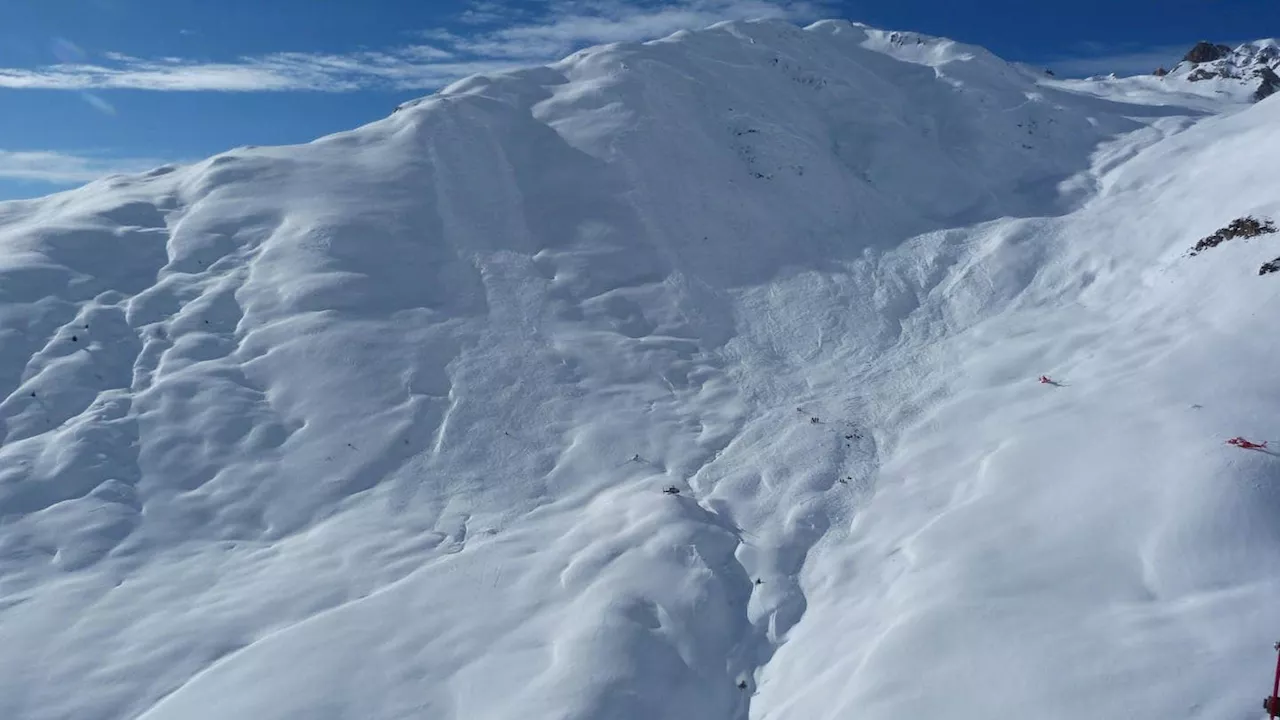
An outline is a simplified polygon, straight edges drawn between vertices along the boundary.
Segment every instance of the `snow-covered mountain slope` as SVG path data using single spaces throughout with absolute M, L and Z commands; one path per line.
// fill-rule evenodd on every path
M 1220 94 L 1246 95 L 1252 101 L 1262 100 L 1280 90 L 1280 40 L 1266 39 L 1231 47 L 1203 42 L 1194 47 L 1165 77 L 1168 82 L 1204 83 Z
M 1232 106 L 1241 106 L 1260 101 L 1280 91 L 1280 39 L 1263 39 L 1235 47 L 1202 42 L 1193 47 L 1173 69 L 1157 68 L 1153 74 L 1131 77 L 1106 76 L 1079 80 L 1065 80 L 1048 83 L 1062 89 L 1124 100 L 1128 102 L 1147 102 L 1158 105 L 1175 104 L 1213 111 Z
M 1189 259 L 1186 248 L 1239 215 L 1280 213 L 1271 184 L 1276 98 L 1218 118 L 1181 103 L 1123 102 L 1066 89 L 950 41 L 826 21 L 805 29 L 768 22 L 726 24 L 652 43 L 588 49 L 550 67 L 464 81 L 377 123 L 298 147 L 241 149 L 193 166 L 109 179 L 66 194 L 0 206 L 0 716 L 7 718 L 565 718 L 899 718 L 944 707 L 951 718 L 1255 715 L 1280 614 L 1280 457 L 1222 445 L 1232 435 L 1277 441 L 1279 275 L 1257 276 L 1257 265 L 1280 254 L 1280 235 L 1232 241 Z

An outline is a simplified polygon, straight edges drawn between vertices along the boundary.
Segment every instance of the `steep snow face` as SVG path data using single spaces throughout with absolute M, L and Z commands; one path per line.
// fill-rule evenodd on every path
M 1146 149 L 1101 177 L 1097 197 L 1082 210 L 1062 218 L 996 223 L 962 234 L 969 250 L 912 314 L 903 342 L 883 360 L 887 393 L 875 403 L 894 431 L 881 439 L 876 493 L 859 511 L 847 536 L 815 553 L 802 572 L 808 607 L 804 618 L 765 669 L 753 710 L 768 718 L 904 717 L 921 707 L 946 707 L 960 717 L 1255 717 L 1275 666 L 1271 641 L 1278 627 L 1280 454 L 1233 450 L 1222 441 L 1237 434 L 1276 445 L 1280 384 L 1273 369 L 1280 344 L 1269 317 L 1280 307 L 1280 284 L 1257 275 L 1257 266 L 1280 253 L 1279 236 L 1234 241 L 1190 259 L 1188 244 L 1238 215 L 1280 212 L 1263 158 L 1275 150 L 1280 107 L 1274 98 L 1233 116 L 1210 120 Z M 981 320 L 958 332 L 957 315 L 980 307 Z M 1041 371 L 1060 385 L 1037 385 Z
M 1276 244 L 1264 236 L 1182 259 L 1181 250 L 1239 214 L 1280 212 L 1264 162 L 1279 108 L 1275 100 L 1191 127 L 1198 112 L 1174 95 L 1163 105 L 1071 91 L 953 42 L 827 21 L 805 29 L 769 22 L 727 24 L 654 42 L 589 49 L 549 67 L 463 81 L 369 126 L 297 147 L 241 149 L 193 166 L 109 179 L 70 193 L 0 207 L 0 716 L 16 718 L 670 718 L 902 717 L 936 705 L 957 717 L 1218 716 L 1254 708 L 1276 610 L 1276 458 L 1220 445 L 1225 436 L 1276 437 L 1275 336 L 1256 325 L 1280 303 L 1280 282 L 1254 273 Z M 1035 384 L 1043 371 L 1067 381 L 1063 388 Z

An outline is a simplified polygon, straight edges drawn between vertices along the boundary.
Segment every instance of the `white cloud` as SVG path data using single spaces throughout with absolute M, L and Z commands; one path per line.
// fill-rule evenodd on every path
M 114 158 L 79 155 L 48 151 L 16 151 L 0 150 L 0 178 L 38 182 L 59 185 L 71 185 L 85 183 L 111 174 L 143 172 L 167 164 L 161 160 L 137 158 Z
M 107 57 L 108 62 L 93 64 L 58 65 L 35 69 L 0 68 L 0 87 L 23 89 L 135 89 L 159 91 L 317 91 L 340 92 L 372 87 L 393 87 L 403 89 L 432 88 L 469 74 L 510 69 L 513 63 L 480 60 L 449 62 L 444 51 L 424 46 L 414 46 L 383 53 L 368 52 L 345 55 L 301 53 L 282 53 L 222 63 L 208 63 L 170 58 L 148 60 L 128 57 Z
M 81 96 L 88 104 L 104 114 L 114 116 L 117 114 L 115 107 L 101 97 L 89 92 L 82 92 Z
M 140 58 L 121 53 L 107 53 L 93 63 L 69 42 L 59 46 L 61 63 L 35 68 L 0 68 L 0 88 L 80 90 L 105 89 L 137 89 L 159 91 L 225 91 L 229 92 L 306 91 L 340 92 L 371 88 L 429 91 L 469 75 L 494 72 L 554 61 L 582 47 L 605 43 L 654 39 L 682 29 L 696 29 L 721 21 L 759 18 L 816 19 L 825 0 L 802 2 L 787 0 L 675 0 L 671 2 L 625 2 L 621 0 L 552 0 L 539 12 L 515 11 L 491 0 L 479 0 L 458 18 L 459 24 L 474 30 L 467 36 L 439 28 L 418 34 L 426 42 L 382 50 L 337 54 L 284 52 L 217 63 L 177 58 Z
M 613 0 L 571 1 L 554 4 L 547 14 L 532 21 L 511 25 L 466 39 L 453 37 L 456 48 L 487 57 L 521 59 L 548 59 L 558 57 L 586 46 L 607 43 L 645 40 L 665 36 L 680 30 L 702 28 L 720 21 L 763 18 L 772 19 L 814 19 L 820 15 L 821 4 L 810 2 L 775 2 L 767 0 L 688 0 L 684 2 L 643 5 Z
M 479 26 L 484 25 L 498 25 L 510 22 L 514 20 L 523 20 L 528 16 L 528 12 L 523 8 L 517 8 L 490 0 L 477 0 L 457 18 L 460 23 L 467 25 Z

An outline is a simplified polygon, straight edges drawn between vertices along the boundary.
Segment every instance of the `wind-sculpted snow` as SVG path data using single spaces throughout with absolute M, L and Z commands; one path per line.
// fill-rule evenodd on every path
M 898 718 L 943 707 L 953 717 L 1237 717 L 1255 708 L 1275 627 L 1280 459 L 1222 445 L 1228 436 L 1276 437 L 1276 335 L 1268 331 L 1280 285 L 1255 269 L 1277 253 L 1268 235 L 1183 259 L 1189 243 L 1239 216 L 1280 212 L 1271 184 L 1275 99 L 1227 117 L 1203 119 L 1204 106 L 1078 92 L 951 41 L 828 21 L 805 29 L 765 22 L 727 24 L 650 43 L 589 49 L 549 67 L 465 80 L 369 126 L 297 147 L 238 149 L 196 165 L 104 180 L 68 194 L 0 206 L 0 716 L 26 719 L 315 718 L 599 719 Z

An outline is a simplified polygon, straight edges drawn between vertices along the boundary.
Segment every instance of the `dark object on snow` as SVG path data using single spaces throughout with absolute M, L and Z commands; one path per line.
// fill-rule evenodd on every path
M 817 417 L 811 417 L 810 420 L 811 424 L 816 424 L 820 423 L 820 419 Z
M 1262 265 L 1260 268 L 1258 273 L 1260 276 L 1276 272 L 1280 272 L 1280 257 L 1279 257 Z
M 1189 254 L 1193 256 L 1208 249 L 1216 247 L 1226 241 L 1236 238 L 1251 238 L 1266 234 L 1276 233 L 1276 228 L 1274 222 L 1268 219 L 1258 219 L 1251 216 L 1246 216 L 1232 221 L 1229 225 L 1198 241 Z
M 1153 75 L 1157 77 L 1163 77 L 1167 75 L 1169 71 L 1162 66 L 1154 71 Z
M 1280 77 L 1270 67 L 1264 66 L 1254 71 L 1255 76 L 1262 81 L 1252 96 L 1253 102 L 1258 102 L 1280 91 Z
M 664 489 L 663 494 L 676 495 L 680 494 L 680 490 L 673 486 L 671 486 Z
M 757 578 L 754 584 L 757 585 L 761 585 L 765 582 L 761 579 Z
M 1272 696 L 1264 700 L 1264 708 L 1269 714 L 1270 720 L 1275 720 L 1280 714 L 1280 641 L 1274 645 L 1278 655 Z
M 744 690 L 748 688 L 747 682 L 744 680 L 738 683 L 737 687 Z
M 1211 71 L 1201 67 L 1198 67 L 1185 77 L 1190 82 L 1197 82 L 1220 77 L 1219 75 Z
M 1183 58 L 1184 61 L 1195 63 L 1200 63 L 1211 62 L 1222 58 L 1231 53 L 1232 49 L 1228 46 L 1219 44 L 1216 45 L 1205 41 L 1201 41 L 1194 46 Z

